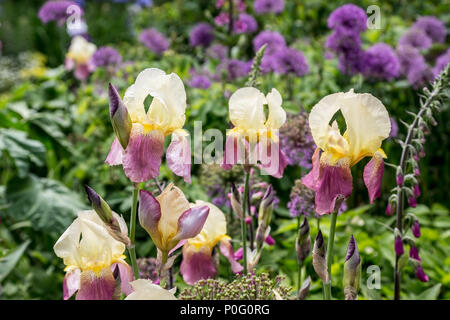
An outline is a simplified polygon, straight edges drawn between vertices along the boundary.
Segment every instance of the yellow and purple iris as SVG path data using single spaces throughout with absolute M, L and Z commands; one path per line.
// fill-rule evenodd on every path
M 195 237 L 202 229 L 208 216 L 210 210 L 208 206 L 204 205 L 191 206 L 181 190 L 171 183 L 155 198 L 152 193 L 145 190 L 140 190 L 139 199 L 139 220 L 141 225 L 148 233 L 152 239 L 156 247 L 167 257 L 169 253 L 183 244 L 183 240 Z
M 97 49 L 96 45 L 87 41 L 84 37 L 80 36 L 75 36 L 72 40 L 70 46 L 66 55 L 65 64 L 66 69 L 70 70 L 74 69 L 74 74 L 77 79 L 82 80 L 86 80 L 89 74 L 95 70 L 95 66 L 92 61 L 92 57 Z
M 287 164 L 287 159 L 280 147 L 279 142 L 278 129 L 283 125 L 286 120 L 286 113 L 282 107 L 282 98 L 279 92 L 273 88 L 266 96 L 256 88 L 250 87 L 244 87 L 236 91 L 229 99 L 229 116 L 234 128 L 228 131 L 227 134 L 224 159 L 222 167 L 228 170 L 235 164 L 256 164 L 270 175 L 280 179 Z M 264 105 L 268 105 L 268 113 L 267 120 L 264 109 Z
M 235 260 L 233 248 L 230 241 L 230 237 L 226 235 L 226 220 L 222 211 L 211 203 L 205 202 L 198 200 L 195 204 L 191 204 L 192 207 L 199 206 L 206 206 L 210 209 L 208 217 L 200 233 L 193 238 L 187 240 L 182 249 L 183 255 L 183 259 L 180 267 L 180 271 L 185 282 L 189 284 L 193 284 L 202 279 L 207 279 L 213 277 L 217 272 L 212 255 L 213 250 L 218 243 L 220 243 L 219 247 L 221 252 L 229 261 L 233 272 L 238 273 L 242 271 L 243 267 Z
M 106 160 L 109 165 L 123 165 L 124 172 L 132 182 L 143 182 L 158 176 L 164 149 L 164 140 L 166 136 L 171 135 L 172 139 L 166 153 L 167 166 L 177 175 L 183 177 L 186 182 L 190 183 L 191 154 L 189 142 L 187 138 L 188 133 L 182 128 L 185 122 L 186 95 L 183 83 L 175 73 L 167 74 L 158 68 L 149 68 L 141 72 L 137 77 L 135 83 L 127 89 L 122 101 L 116 89 L 110 84 L 109 90 L 110 102 L 110 116 L 116 135 Z M 144 103 L 149 95 L 153 99 L 146 112 Z
M 340 197 L 348 197 L 352 192 L 352 177 L 350 168 L 367 156 L 373 158 L 365 165 L 363 177 L 365 184 L 368 189 L 371 204 L 375 198 L 380 196 L 380 189 L 384 166 L 385 153 L 381 148 L 382 141 L 388 137 L 391 129 L 391 123 L 387 110 L 380 100 L 368 93 L 360 94 L 354 93 L 353 89 L 348 92 L 331 94 L 320 100 L 312 109 L 309 118 L 309 123 L 314 141 L 318 147 L 312 157 L 313 167 L 311 172 L 301 180 L 307 187 L 315 191 L 315 207 L 317 214 L 321 215 L 333 212 L 336 200 Z M 337 122 L 330 123 L 333 117 L 339 110 L 342 114 L 346 124 L 346 131 L 341 135 Z
M 57 256 L 63 259 L 65 266 L 66 275 L 63 282 L 63 297 L 66 301 L 77 291 L 76 300 L 110 300 L 114 298 L 115 294 L 116 281 L 113 274 L 116 267 L 118 268 L 121 282 L 121 288 L 122 292 L 128 295 L 133 291 L 129 281 L 133 281 L 133 274 L 131 268 L 125 261 L 125 245 L 112 237 L 99 217 L 94 210 L 78 212 L 78 216 L 58 240 L 54 246 L 54 250 Z M 115 213 L 113 213 L 114 218 L 119 222 L 121 232 L 127 233 L 127 227 L 124 219 Z

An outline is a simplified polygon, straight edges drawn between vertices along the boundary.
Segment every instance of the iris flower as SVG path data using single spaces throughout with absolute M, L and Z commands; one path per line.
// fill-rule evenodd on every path
M 287 160 L 279 145 L 278 129 L 283 125 L 286 120 L 286 113 L 281 106 L 282 102 L 282 98 L 279 92 L 275 88 L 270 92 L 266 96 L 256 88 L 250 87 L 246 87 L 237 90 L 229 99 L 229 116 L 234 128 L 227 132 L 224 161 L 222 165 L 226 170 L 230 169 L 234 165 L 240 163 L 245 165 L 250 164 L 258 164 L 260 168 L 265 170 L 268 174 L 278 178 L 282 176 L 284 169 L 287 164 Z M 267 120 L 264 110 L 264 104 L 268 104 L 268 115 Z
M 202 205 L 191 207 L 188 201 L 181 190 L 170 183 L 162 192 L 159 196 L 155 197 L 149 192 L 145 190 L 140 190 L 139 220 L 141 225 L 149 234 L 158 249 L 167 257 L 170 251 L 180 246 L 180 241 L 195 237 L 202 229 L 208 216 L 210 210 L 208 206 Z
M 191 207 L 196 206 L 206 206 L 210 209 L 208 217 L 200 233 L 193 238 L 187 240 L 183 247 L 183 259 L 181 264 L 180 271 L 185 282 L 191 285 L 202 279 L 207 279 L 213 277 L 217 271 L 213 260 L 212 253 L 215 246 L 220 242 L 220 250 L 224 256 L 228 259 L 231 265 L 233 272 L 237 273 L 242 271 L 243 267 L 235 260 L 233 248 L 230 241 L 230 237 L 226 235 L 226 221 L 223 212 L 218 208 L 212 204 L 198 200 L 195 204 L 191 204 Z
M 57 256 L 63 259 L 65 266 L 66 275 L 63 282 L 63 297 L 66 301 L 77 291 L 76 300 L 110 300 L 114 298 L 115 294 L 116 281 L 113 275 L 115 268 L 118 267 L 121 283 L 121 289 L 123 293 L 127 294 L 131 293 L 132 289 L 129 282 L 133 280 L 133 274 L 131 268 L 125 261 L 125 245 L 112 237 L 107 230 L 105 226 L 94 210 L 78 212 L 78 216 L 58 240 L 54 246 L 54 250 Z M 127 227 L 124 219 L 115 213 L 113 213 L 114 218 L 118 221 L 122 232 L 127 233 Z
M 188 133 L 182 129 L 185 122 L 186 95 L 183 83 L 175 73 L 167 74 L 160 69 L 150 68 L 141 72 L 137 77 L 135 83 L 126 90 L 123 101 L 112 84 L 109 89 L 110 101 L 110 115 L 117 137 L 113 142 L 111 149 L 106 159 L 107 163 L 111 165 L 123 165 L 124 172 L 132 182 L 143 182 L 158 176 L 162 156 L 164 152 L 164 138 L 171 134 L 172 140 L 166 152 L 166 160 L 169 167 L 176 175 L 184 177 L 185 182 L 190 183 L 191 156 L 189 143 L 187 139 Z M 149 95 L 153 98 L 148 110 L 145 109 L 144 102 Z
M 152 283 L 151 280 L 145 279 L 139 279 L 130 283 L 134 291 L 125 298 L 125 300 L 176 300 L 176 297 L 174 295 L 176 288 L 170 289 L 172 290 L 167 290 L 162 288 L 158 285 Z
M 384 170 L 384 163 L 383 159 L 387 156 L 381 148 L 382 141 L 390 136 L 391 124 L 387 110 L 380 100 L 368 93 L 360 94 L 354 93 L 353 89 L 346 93 L 337 93 L 329 95 L 320 100 L 312 109 L 309 118 L 309 123 L 314 141 L 318 147 L 312 158 L 313 167 L 310 173 L 301 180 L 305 185 L 316 192 L 315 201 L 316 212 L 321 215 L 333 212 L 337 198 L 350 196 L 352 192 L 352 177 L 350 168 L 366 157 L 372 157 L 365 167 L 363 176 L 365 184 L 368 189 L 371 204 L 376 197 L 380 196 L 381 181 Z M 332 125 L 329 124 L 333 117 L 340 110 L 346 122 L 346 131 L 341 135 L 337 122 L 333 121 Z
M 80 36 L 75 36 L 72 40 L 70 46 L 66 55 L 65 66 L 67 70 L 75 69 L 74 74 L 76 78 L 80 80 L 84 80 L 88 77 L 91 72 L 95 70 L 95 66 L 92 61 L 92 57 L 97 49 L 95 44 L 88 42 L 84 37 Z

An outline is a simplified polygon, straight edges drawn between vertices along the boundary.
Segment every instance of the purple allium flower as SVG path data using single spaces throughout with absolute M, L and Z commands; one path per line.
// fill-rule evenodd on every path
M 399 256 L 403 255 L 404 251 L 403 242 L 401 236 L 396 236 L 395 241 L 395 246 L 394 244 L 396 255 Z
M 255 12 L 259 14 L 268 13 L 280 13 L 283 11 L 284 7 L 284 0 L 254 0 L 254 8 Z
M 206 51 L 207 56 L 213 59 L 221 61 L 225 59 L 227 55 L 227 47 L 224 46 L 220 44 L 214 44 L 208 48 L 207 53 Z
M 68 17 L 67 9 L 73 5 L 77 6 L 79 8 L 81 15 L 83 12 L 80 7 L 76 2 L 72 1 L 67 1 L 63 0 L 61 1 L 48 1 L 42 5 L 39 11 L 38 16 L 41 21 L 45 24 L 51 21 L 55 21 L 61 26 L 65 22 Z
M 251 63 L 235 59 L 229 59 L 231 60 L 226 60 L 221 63 L 217 68 L 219 80 L 222 76 L 222 72 L 226 72 L 226 78 L 228 81 L 232 81 L 238 78 L 244 77 L 247 76 L 250 71 L 251 67 Z
M 391 129 L 391 131 L 389 137 L 391 138 L 395 138 L 397 136 L 398 132 L 398 125 L 394 117 L 390 117 Z
M 327 40 L 325 46 L 329 49 L 336 54 L 339 60 L 339 69 L 342 73 L 352 75 L 363 71 L 364 67 L 364 52 L 362 49 L 360 36 L 354 33 L 352 35 L 351 33 L 347 34 L 334 31 Z
M 268 44 L 265 51 L 265 54 L 273 54 L 279 50 L 285 48 L 286 44 L 285 40 L 281 34 L 275 31 L 261 31 L 253 40 L 253 47 L 256 53 L 264 44 Z
M 304 111 L 296 115 L 290 114 L 287 115 L 287 120 L 284 125 L 280 129 L 280 145 L 287 158 L 290 165 L 298 165 L 308 169 L 312 168 L 311 159 L 316 146 L 312 137 L 308 123 L 308 115 Z
M 420 53 L 418 49 L 409 45 L 405 45 L 397 47 L 397 57 L 399 61 L 400 65 L 400 72 L 406 76 L 412 69 L 418 69 L 422 70 L 425 69 L 426 65 L 425 59 L 423 57 Z
M 328 19 L 328 27 L 337 31 L 341 33 L 348 34 L 359 34 L 367 29 L 367 17 L 365 11 L 359 7 L 353 4 L 346 4 L 334 10 L 331 14 Z
M 111 47 L 107 46 L 104 46 L 97 49 L 92 58 L 92 61 L 95 66 L 95 67 L 114 66 L 118 65 L 122 62 L 122 58 L 118 51 Z
M 156 29 L 154 28 L 147 28 L 149 29 L 145 29 L 140 33 L 139 40 L 142 43 L 149 49 L 152 51 L 157 54 L 161 54 L 168 49 L 170 44 L 168 39 Z
M 416 28 L 412 28 L 401 37 L 398 43 L 399 46 L 410 46 L 419 49 L 427 49 L 432 46 L 432 41 L 422 29 Z
M 190 45 L 194 47 L 199 46 L 208 47 L 214 39 L 214 29 L 210 24 L 206 23 L 199 23 L 191 30 L 190 35 Z
M 391 80 L 399 75 L 400 65 L 394 50 L 388 45 L 384 43 L 379 43 L 374 45 L 365 52 L 365 65 L 364 75 L 369 78 L 375 78 L 379 80 L 383 79 L 388 81 Z
M 450 62 L 450 49 L 448 49 L 445 53 L 439 56 L 436 61 L 435 66 L 433 69 L 433 71 L 434 77 L 438 77 L 440 73 Z
M 306 187 L 301 181 L 301 179 L 296 179 L 295 184 L 291 190 L 290 196 L 290 200 L 287 205 L 287 207 L 292 217 L 297 217 L 300 215 L 308 216 L 314 212 L 314 192 Z
M 410 249 L 409 254 L 410 257 L 416 260 L 421 261 L 420 256 L 419 258 L 419 253 L 418 249 L 415 245 L 411 245 Z
M 189 82 L 188 83 L 191 87 L 203 89 L 208 89 L 211 85 L 211 81 L 209 77 L 207 75 L 199 73 L 195 70 L 193 68 L 190 72 L 191 74 L 191 78 Z
M 254 17 L 250 15 L 245 13 L 241 13 L 238 18 L 234 23 L 233 28 L 234 33 L 238 34 L 247 33 L 251 33 L 257 31 L 258 27 L 257 21 L 256 21 Z
M 291 48 L 283 48 L 274 54 L 274 68 L 276 73 L 281 74 L 287 74 L 292 73 L 299 77 L 304 75 L 309 72 L 309 67 L 304 56 L 302 52 Z
M 414 23 L 413 28 L 417 28 L 423 30 L 430 39 L 434 42 L 443 43 L 446 37 L 446 29 L 444 23 L 435 17 L 431 16 L 426 16 L 420 18 Z
M 412 232 L 414 236 L 414 237 L 418 238 L 421 236 L 420 225 L 420 224 L 416 219 L 413 224 L 411 230 L 412 228 Z
M 433 79 L 433 74 L 432 70 L 427 66 L 429 65 L 425 65 L 423 69 L 415 68 L 411 70 L 410 71 L 407 75 L 407 78 L 409 82 L 415 89 L 420 88 L 420 87 L 425 85 Z
M 422 267 L 422 266 L 419 265 L 416 270 L 416 276 L 419 280 L 423 282 L 427 282 L 429 279 L 427 275 L 425 273 Z

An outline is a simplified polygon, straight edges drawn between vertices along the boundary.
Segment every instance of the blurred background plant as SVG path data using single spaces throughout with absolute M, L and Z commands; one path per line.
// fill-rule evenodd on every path
M 107 84 L 110 80 L 122 94 L 143 68 L 154 67 L 179 74 L 185 82 L 188 100 L 186 129 L 192 133 L 194 120 L 202 121 L 202 129 L 217 128 L 224 132 L 227 128 L 228 96 L 244 83 L 262 31 L 275 31 L 263 41 L 274 43 L 272 53 L 266 57 L 266 71 L 260 80 L 263 93 L 275 86 L 284 98 L 283 107 L 291 114 L 281 136 L 289 147 L 290 162 L 282 179 L 262 178 L 273 185 L 279 199 L 272 217 L 271 232 L 276 244 L 265 247 L 257 269 L 273 277 L 282 276 L 284 286 L 295 288 L 298 270 L 295 244 L 297 221 L 287 207 L 292 198 L 308 199 L 294 183 L 310 168 L 311 140 L 308 136 L 306 112 L 325 95 L 354 88 L 358 92 L 369 92 L 381 99 L 392 117 L 394 129 L 384 148 L 390 159 L 399 159 L 401 150 L 394 140 L 404 138 L 406 130 L 400 122 L 407 117 L 406 111 L 418 111 L 420 105 L 417 90 L 439 67 L 448 63 L 448 40 L 434 39 L 427 48 L 404 49 L 405 38 L 421 16 L 435 16 L 449 33 L 450 14 L 444 1 L 410 1 L 399 6 L 397 1 L 380 1 L 381 29 L 365 30 L 359 34 L 361 50 L 372 52 L 370 48 L 381 42 L 390 46 L 401 68 L 395 77 L 376 77 L 363 72 L 350 75 L 340 72 L 338 58 L 330 56 L 326 44 L 333 31 L 326 24 L 330 14 L 346 1 L 320 2 L 311 0 L 285 1 L 282 10 L 277 7 L 262 9 L 261 1 L 160 0 L 146 1 L 73 1 L 81 6 L 87 27 L 84 35 L 98 47 L 111 46 L 121 57 L 113 68 L 101 61 L 86 82 L 81 83 L 63 67 L 71 35 L 57 20 L 44 23 L 37 14 L 45 1 L 2 0 L 0 7 L 0 299 L 60 299 L 62 295 L 63 264 L 54 254 L 52 249 L 56 240 L 72 221 L 77 211 L 88 207 L 83 188 L 85 183 L 97 190 L 113 208 L 127 219 L 131 204 L 129 183 L 120 168 L 109 168 L 104 161 L 113 137 L 108 114 Z M 450 224 L 448 191 L 450 163 L 448 154 L 449 120 L 447 103 L 436 117 L 438 124 L 427 138 L 424 151 L 428 155 L 421 160 L 420 198 L 417 207 L 407 209 L 420 219 L 421 237 L 416 241 L 420 247 L 422 266 L 430 279 L 424 284 L 415 278 L 413 265 L 405 266 L 402 287 L 402 298 L 450 299 Z M 354 180 L 354 193 L 346 202 L 348 210 L 339 219 L 336 232 L 335 259 L 332 264 L 333 297 L 343 299 L 342 277 L 344 258 L 350 233 L 355 236 L 362 259 L 362 275 L 360 299 L 392 299 L 395 255 L 393 233 L 395 218 L 384 215 L 390 190 L 395 184 L 395 170 L 386 168 L 381 199 L 370 206 L 362 179 Z M 192 185 L 186 185 L 164 166 L 161 171 L 160 181 L 175 181 L 190 199 L 209 200 L 222 207 L 231 225 L 238 223 L 228 204 L 229 183 L 242 177 L 242 171 L 224 172 L 213 166 L 193 165 Z M 137 231 L 137 255 L 143 258 L 156 256 L 156 248 L 139 225 Z M 316 277 L 309 256 L 303 264 L 312 281 L 307 299 L 322 299 L 321 281 Z M 381 270 L 380 289 L 370 289 L 368 268 L 373 264 Z M 405 67 L 405 52 L 422 63 L 423 67 L 414 74 Z M 219 268 L 219 279 L 232 281 L 231 270 Z M 364 12 L 372 1 L 354 1 Z M 328 234 L 328 219 L 321 219 L 321 230 Z M 312 238 L 318 233 L 312 216 L 310 222 Z M 180 289 L 188 287 L 177 274 L 176 282 Z M 355 167 L 361 177 L 364 164 Z

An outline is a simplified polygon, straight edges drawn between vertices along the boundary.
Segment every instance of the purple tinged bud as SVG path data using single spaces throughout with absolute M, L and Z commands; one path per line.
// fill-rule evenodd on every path
M 230 200 L 231 206 L 234 212 L 242 219 L 244 216 L 241 200 L 241 194 L 239 190 L 235 185 L 233 182 L 231 185 L 231 191 Z
M 420 227 L 420 223 L 417 221 L 419 220 L 415 220 L 413 225 L 412 226 L 412 232 L 414 236 L 414 237 L 419 238 L 421 235 Z
M 392 216 L 394 214 L 395 208 L 393 204 L 389 203 L 388 204 L 386 208 L 386 215 L 388 216 Z
M 245 223 L 248 225 L 252 223 L 252 218 L 250 217 L 246 217 L 245 219 Z
M 194 207 L 187 210 L 182 214 L 178 220 L 178 232 L 174 239 L 178 240 L 182 240 L 192 238 L 196 236 L 202 229 L 204 225 L 209 214 L 210 208 L 207 206 L 197 206 L 199 207 Z
M 315 240 L 312 254 L 313 262 L 313 267 L 318 276 L 322 279 L 323 282 L 327 283 L 329 280 L 329 276 L 326 259 L 326 251 L 323 236 L 320 230 L 319 230 L 318 234 Z
M 159 247 L 161 246 L 161 239 L 158 228 L 158 224 L 161 217 L 161 210 L 160 205 L 156 198 L 153 195 L 153 194 L 146 190 L 139 190 L 139 221 L 142 227 L 148 232 L 152 239 L 155 244 Z
M 102 221 L 106 223 L 110 223 L 112 220 L 112 211 L 109 206 L 92 188 L 87 185 L 85 185 L 85 190 L 87 194 L 89 201 L 91 205 Z
M 429 279 L 427 275 L 425 273 L 422 267 L 422 266 L 419 265 L 416 269 L 416 276 L 419 280 L 423 282 L 427 282 Z
M 416 198 L 420 196 L 421 194 L 420 188 L 419 185 L 415 184 L 417 185 L 414 185 L 413 190 L 414 195 Z
M 413 171 L 416 176 L 420 176 L 420 168 L 419 167 L 415 167 Z
M 426 155 L 424 150 L 422 148 L 419 152 L 419 156 L 420 158 L 424 158 L 425 156 Z
M 404 251 L 403 242 L 401 236 L 396 236 L 395 241 L 395 251 L 397 256 L 399 256 L 403 255 Z
M 408 200 L 409 206 L 413 208 L 415 208 L 417 206 L 417 202 L 415 197 L 414 196 L 410 196 Z
M 414 153 L 413 158 L 415 161 L 419 161 L 420 159 L 418 154 L 416 153 Z
M 309 225 L 308 221 L 306 217 L 305 216 L 303 222 L 301 225 L 298 231 L 298 237 L 297 235 L 296 246 L 297 256 L 300 266 L 309 254 L 311 250 L 310 228 Z
M 110 115 L 111 121 L 113 128 L 118 140 L 123 148 L 126 149 L 130 138 L 132 123 L 130 116 L 126 107 L 123 103 L 121 99 L 119 94 L 114 86 L 110 82 L 109 84 Z
M 418 261 L 422 261 L 421 260 L 419 256 L 418 248 L 416 246 L 412 245 L 410 248 L 409 254 L 410 258 L 414 259 Z
M 265 193 L 261 201 L 261 205 L 264 206 L 264 210 L 265 209 L 274 202 L 274 193 L 272 185 L 270 184 L 267 188 Z
M 344 288 L 345 300 L 355 300 L 357 297 L 357 293 L 359 289 L 361 272 L 361 260 L 356 242 L 352 234 L 349 242 L 346 256 L 344 266 L 344 276 L 343 280 Z
M 402 187 L 404 183 L 404 179 L 402 174 L 397 174 L 396 179 L 396 184 L 401 187 L 401 185 Z

